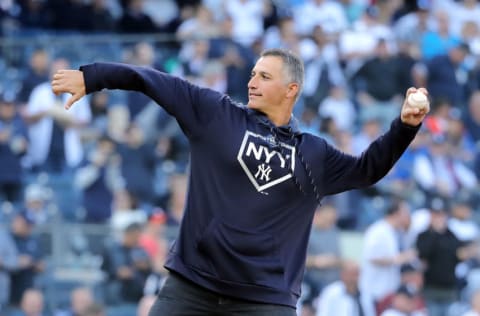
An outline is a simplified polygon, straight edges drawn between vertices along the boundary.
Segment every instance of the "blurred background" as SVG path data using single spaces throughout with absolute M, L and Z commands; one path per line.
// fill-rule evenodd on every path
M 407 87 L 427 87 L 432 109 L 409 149 L 386 177 L 369 189 L 346 192 L 326 199 L 316 213 L 309 246 L 303 292 L 297 314 L 322 316 L 411 315 L 480 315 L 479 179 L 480 173 L 480 3 L 473 0 L 39 0 L 0 0 L 0 315 L 125 316 L 145 315 L 166 275 L 162 265 L 182 217 L 189 161 L 189 145 L 176 122 L 160 107 L 138 92 L 102 91 L 87 96 L 68 112 L 62 109 L 67 96 L 54 96 L 48 81 L 56 70 L 98 61 L 122 62 L 155 68 L 227 94 L 240 103 L 247 103 L 247 85 L 252 67 L 263 49 L 281 47 L 297 52 L 305 64 L 306 77 L 304 91 L 294 111 L 304 131 L 319 135 L 341 150 L 357 156 L 397 118 Z

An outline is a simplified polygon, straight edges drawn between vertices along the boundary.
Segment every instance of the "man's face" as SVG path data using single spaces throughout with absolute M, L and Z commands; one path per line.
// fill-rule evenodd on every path
M 248 107 L 266 113 L 270 113 L 276 111 L 280 108 L 281 104 L 285 102 L 285 97 L 289 88 L 283 68 L 283 62 L 281 58 L 276 56 L 266 56 L 260 58 L 252 70 L 251 78 L 248 84 L 249 100 Z

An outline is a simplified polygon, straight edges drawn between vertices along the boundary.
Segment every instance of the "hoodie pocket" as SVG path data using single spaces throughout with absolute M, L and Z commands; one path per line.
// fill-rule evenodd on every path
M 215 275 L 222 280 L 237 283 L 244 283 L 279 288 L 284 288 L 284 269 L 277 253 L 277 249 L 274 236 L 267 233 L 246 231 L 214 219 L 208 226 L 203 235 L 199 240 L 197 245 L 200 252 L 209 263 L 210 268 L 214 271 L 205 271 Z

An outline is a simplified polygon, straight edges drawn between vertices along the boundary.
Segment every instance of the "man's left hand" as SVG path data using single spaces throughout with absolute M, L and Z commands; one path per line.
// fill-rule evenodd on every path
M 417 126 L 424 120 L 425 116 L 429 113 L 430 109 L 430 105 L 428 102 L 426 107 L 420 108 L 409 105 L 407 101 L 409 95 L 418 91 L 423 93 L 428 96 L 428 91 L 424 88 L 416 88 L 412 87 L 407 90 L 403 105 L 401 111 L 401 121 L 405 124 L 412 126 Z

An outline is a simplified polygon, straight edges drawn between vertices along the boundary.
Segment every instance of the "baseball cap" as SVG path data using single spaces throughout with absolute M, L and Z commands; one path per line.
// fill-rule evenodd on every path
M 428 205 L 428 209 L 433 212 L 446 212 L 448 209 L 448 205 L 445 199 L 439 196 L 435 196 L 430 199 L 427 204 Z
M 28 201 L 43 201 L 48 199 L 48 193 L 46 189 L 40 185 L 36 184 L 31 184 L 26 187 L 25 192 L 25 200 Z
M 415 297 L 415 293 L 412 289 L 405 285 L 402 285 L 397 289 L 396 294 L 403 295 L 404 295 L 410 298 L 414 298 Z
M 421 271 L 421 267 L 419 263 L 415 262 L 407 262 L 409 263 L 405 263 L 400 266 L 400 273 L 403 274 L 411 272 L 414 272 Z

